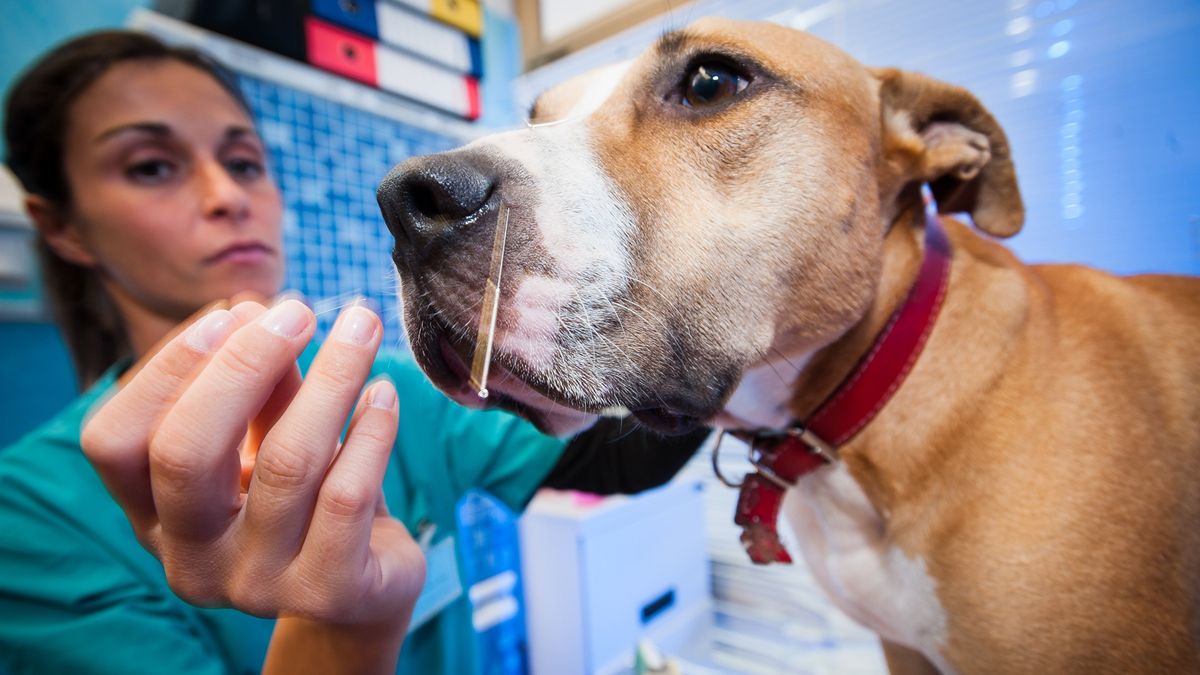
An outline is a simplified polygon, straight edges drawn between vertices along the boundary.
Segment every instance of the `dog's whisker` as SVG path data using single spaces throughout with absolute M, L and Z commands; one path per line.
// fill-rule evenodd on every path
M 797 376 L 803 369 L 802 366 L 796 364 L 792 361 L 782 352 L 776 346 L 772 345 L 770 349 L 773 352 L 793 370 Z M 764 354 L 765 359 L 766 354 Z
M 669 298 L 656 288 L 650 284 L 632 275 L 616 271 L 613 271 L 614 275 L 634 283 L 638 284 L 655 294 L 669 306 L 673 304 Z
M 670 333 L 670 327 L 665 318 L 652 311 L 629 297 L 612 300 L 620 306 L 631 306 L 635 309 L 629 312 L 635 317 L 642 319 L 649 319 L 655 321 L 661 326 L 665 333 Z
M 314 315 L 318 317 L 331 313 L 335 313 L 346 307 L 359 303 L 364 299 L 363 290 L 361 288 L 331 296 L 333 297 L 319 299 L 313 302 L 312 307 Z
M 790 384 L 780 371 L 776 367 L 774 363 L 770 359 L 766 359 L 767 364 L 775 375 L 779 378 L 780 382 L 786 385 L 790 386 Z

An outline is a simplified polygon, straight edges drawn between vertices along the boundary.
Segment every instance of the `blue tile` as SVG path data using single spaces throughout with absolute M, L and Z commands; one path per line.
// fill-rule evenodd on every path
M 395 275 L 390 258 L 392 241 L 375 204 L 375 188 L 392 165 L 410 156 L 450 149 L 458 145 L 453 139 L 270 82 L 242 76 L 241 86 L 258 120 L 285 203 L 284 240 L 287 263 L 286 287 L 299 291 L 323 310 L 318 316 L 318 339 L 325 338 L 336 316 L 335 308 L 359 295 L 365 296 L 385 321 L 385 345 L 404 345 L 395 295 Z

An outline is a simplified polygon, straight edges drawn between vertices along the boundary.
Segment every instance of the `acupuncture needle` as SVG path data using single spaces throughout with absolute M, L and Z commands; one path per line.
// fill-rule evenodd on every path
M 488 398 L 487 382 L 493 346 L 493 341 L 498 311 L 500 286 L 508 225 L 508 206 L 502 201 L 498 207 L 497 221 L 489 273 L 485 286 L 477 337 L 469 380 L 471 386 L 476 389 L 480 398 Z

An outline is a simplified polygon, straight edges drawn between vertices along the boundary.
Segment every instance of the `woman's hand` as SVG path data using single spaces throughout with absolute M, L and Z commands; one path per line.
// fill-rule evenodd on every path
M 383 379 L 370 386 L 355 407 L 382 337 L 379 318 L 364 307 L 351 307 L 342 314 L 303 382 L 294 362 L 312 336 L 315 320 L 310 310 L 297 300 L 285 300 L 269 310 L 252 301 L 209 312 L 163 346 L 85 425 L 82 447 L 125 512 L 143 544 L 162 560 L 170 586 L 184 599 L 201 606 L 231 606 L 256 615 L 288 617 L 276 629 L 266 666 L 283 670 L 392 670 L 424 575 L 424 556 L 403 525 L 388 515 L 379 488 L 397 430 L 397 401 L 394 386 Z M 351 409 L 354 413 L 343 443 L 338 440 Z

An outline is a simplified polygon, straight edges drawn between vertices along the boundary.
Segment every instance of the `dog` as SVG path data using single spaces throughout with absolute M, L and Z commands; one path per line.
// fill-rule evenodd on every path
M 528 128 L 486 137 L 452 152 L 405 161 L 379 185 L 378 200 L 395 241 L 405 326 L 415 357 L 435 384 L 461 404 L 508 408 L 553 434 L 570 434 L 617 410 L 669 434 L 706 423 L 757 438 L 798 427 L 874 355 L 883 334 L 914 303 L 930 311 L 870 419 L 838 448 L 806 439 L 824 459 L 787 488 L 782 506 L 817 580 L 842 610 L 879 634 L 892 673 L 1200 673 L 1200 281 L 1155 275 L 1121 278 L 1077 265 L 1025 265 L 998 242 L 1023 227 L 1024 211 L 1005 133 L 971 93 L 916 73 L 865 67 L 825 41 L 784 27 L 709 18 L 664 36 L 640 57 L 565 82 L 537 98 Z M 501 202 L 509 214 L 489 397 L 482 400 L 467 382 Z M 909 302 L 933 259 L 942 260 L 925 303 Z M 921 186 L 927 186 L 942 213 L 968 213 L 973 227 L 946 215 L 927 217 Z

